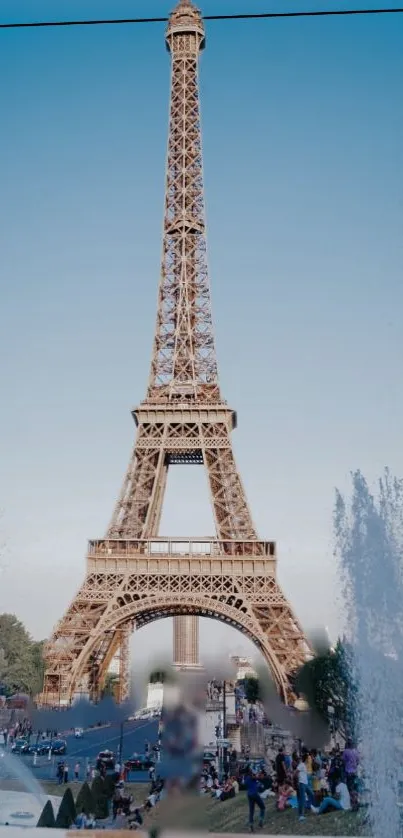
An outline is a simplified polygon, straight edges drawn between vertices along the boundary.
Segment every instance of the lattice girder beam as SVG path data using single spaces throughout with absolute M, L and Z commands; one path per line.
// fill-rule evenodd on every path
M 100 585 L 93 591 L 98 603 L 101 589 L 104 599 L 104 606 L 96 626 L 89 631 L 84 646 L 80 635 L 81 651 L 69 669 L 70 677 L 67 700 L 72 697 L 77 686 L 91 671 L 91 661 L 97 661 L 97 680 L 102 681 L 113 650 L 110 644 L 123 628 L 127 633 L 132 623 L 141 626 L 155 619 L 182 614 L 211 616 L 236 626 L 249 636 L 263 653 L 279 689 L 286 697 L 289 674 L 306 658 L 307 649 L 302 630 L 295 618 L 275 576 L 276 563 L 274 545 L 265 542 L 249 541 L 224 542 L 211 540 L 200 542 L 170 539 L 168 543 L 159 539 L 154 541 L 107 540 L 90 544 L 88 559 L 88 578 L 105 578 L 105 585 Z M 118 587 L 113 582 L 116 566 L 120 566 L 120 583 Z M 153 553 L 163 547 L 170 545 L 167 554 Z M 66 661 L 60 661 L 60 672 L 66 673 Z M 181 544 L 189 551 L 187 555 L 182 554 Z M 55 669 L 49 675 L 51 687 Z M 207 547 L 213 555 L 204 554 Z
M 233 454 L 230 433 L 234 424 L 234 414 L 225 404 L 214 406 L 200 404 L 190 409 L 188 405 L 171 406 L 164 410 L 147 402 L 134 412 L 138 428 L 136 443 L 121 493 L 108 532 L 111 537 L 144 538 L 157 532 L 160 518 L 169 463 L 175 458 L 190 459 L 200 457 L 199 461 L 205 464 L 208 475 L 217 535 L 222 538 L 256 538 L 257 535 Z

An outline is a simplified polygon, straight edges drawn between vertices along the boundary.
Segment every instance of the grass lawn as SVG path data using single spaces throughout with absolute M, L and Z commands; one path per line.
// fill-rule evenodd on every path
M 208 796 L 191 796 L 172 801 L 161 801 L 145 818 L 144 829 L 154 825 L 170 829 L 186 829 L 205 830 L 212 832 L 247 833 L 248 810 L 246 794 L 242 791 L 237 798 L 222 803 Z M 276 811 L 273 798 L 269 798 L 266 802 L 265 824 L 262 830 L 258 830 L 258 834 L 309 836 L 364 836 L 370 834 L 363 827 L 363 814 L 335 812 L 319 816 L 308 813 L 305 821 L 300 823 L 296 810 L 287 810 L 281 813 Z M 137 804 L 141 805 L 148 794 L 150 783 L 129 783 L 125 785 Z M 42 782 L 42 787 L 45 793 L 62 797 L 68 785 L 60 785 L 50 782 Z M 18 781 L 2 780 L 0 786 L 2 790 L 25 790 Z M 75 799 L 82 784 L 73 782 L 68 784 Z
M 247 833 L 248 810 L 246 794 L 242 791 L 237 798 L 222 803 L 210 797 L 191 798 L 185 799 L 181 805 L 177 804 L 174 810 L 171 803 L 161 802 L 146 820 L 145 826 L 153 824 L 163 827 L 171 828 L 206 829 L 210 832 Z M 308 813 L 305 822 L 299 822 L 296 810 L 275 811 L 273 799 L 268 799 L 266 809 L 265 823 L 262 830 L 256 830 L 261 834 L 284 835 L 358 836 L 368 834 L 362 828 L 363 816 L 359 813 L 351 813 L 335 812 L 319 816 Z

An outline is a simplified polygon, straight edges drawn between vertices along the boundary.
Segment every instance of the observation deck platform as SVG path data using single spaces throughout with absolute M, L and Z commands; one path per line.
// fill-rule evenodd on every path
M 88 572 L 93 573 L 130 571 L 138 573 L 182 575 L 187 573 L 192 575 L 203 574 L 243 576 L 275 576 L 276 568 L 276 543 L 272 541 L 246 540 L 222 540 L 205 537 L 200 538 L 155 537 L 148 539 L 112 539 L 90 540 L 88 545 L 87 560 Z

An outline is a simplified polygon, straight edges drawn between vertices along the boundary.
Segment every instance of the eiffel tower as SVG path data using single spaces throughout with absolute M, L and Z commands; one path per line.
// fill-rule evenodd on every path
M 198 617 L 214 617 L 236 627 L 255 642 L 267 662 L 280 694 L 286 702 L 290 694 L 290 674 L 306 659 L 307 647 L 303 632 L 276 580 L 276 544 L 258 539 L 232 449 L 231 432 L 236 426 L 236 415 L 220 394 L 208 279 L 198 76 L 199 54 L 206 44 L 203 18 L 190 0 L 181 0 L 169 18 L 165 41 L 171 56 L 171 88 L 162 263 L 156 326 L 146 399 L 133 412 L 137 433 L 134 448 L 120 494 L 105 538 L 89 542 L 85 581 L 51 636 L 45 651 L 45 679 L 40 704 L 65 704 L 83 692 L 95 700 L 100 695 L 111 660 L 119 656 L 119 700 L 127 698 L 129 683 L 129 633 L 158 618 L 175 617 L 175 664 L 198 665 Z M 206 468 L 217 536 L 209 538 L 163 538 L 158 533 L 169 465 L 198 464 Z

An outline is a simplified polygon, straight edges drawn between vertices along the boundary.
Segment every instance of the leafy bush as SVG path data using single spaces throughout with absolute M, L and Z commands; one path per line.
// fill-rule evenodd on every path
M 107 774 L 103 781 L 104 783 L 104 793 L 108 800 L 111 800 L 114 794 L 116 786 L 116 780 L 117 774 Z
M 69 829 L 76 819 L 76 809 L 71 789 L 67 788 L 63 796 L 56 819 L 56 828 L 63 829 Z
M 101 777 L 95 777 L 91 786 L 91 791 L 94 802 L 94 814 L 96 819 L 103 819 L 107 818 L 109 813 L 108 796 L 108 789 L 103 778 Z
M 252 677 L 246 677 L 244 680 L 244 689 L 246 698 L 249 703 L 254 704 L 259 700 L 260 696 L 259 686 L 259 682 L 256 678 Z
M 90 788 L 87 782 L 84 782 L 79 791 L 76 800 L 76 810 L 77 814 L 83 813 L 87 815 L 94 814 L 95 807 L 94 798 Z
M 37 824 L 37 827 L 44 828 L 55 828 L 56 823 L 52 804 L 50 800 L 48 800 L 45 805 L 43 809 Z

